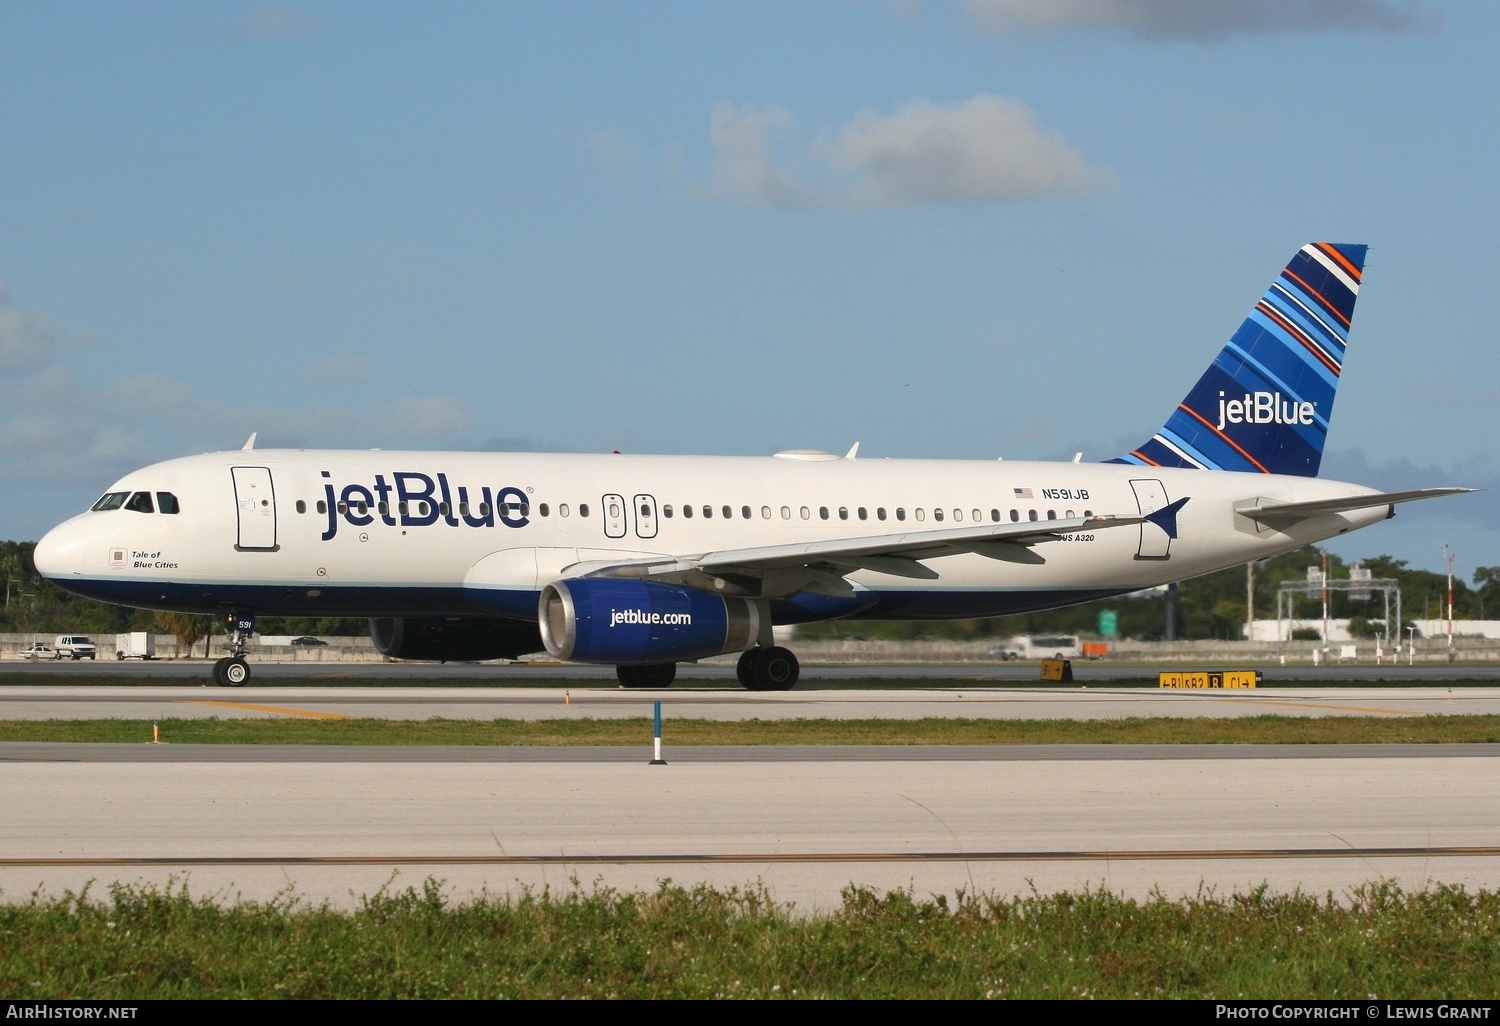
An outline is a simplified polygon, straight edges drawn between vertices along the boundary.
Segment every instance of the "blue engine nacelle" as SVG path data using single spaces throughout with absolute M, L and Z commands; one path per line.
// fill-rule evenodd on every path
M 540 594 L 539 615 L 541 634 L 548 653 L 559 660 L 626 665 L 655 664 L 702 658 L 752 648 L 760 637 L 761 611 L 755 602 L 741 598 L 722 596 L 701 589 L 629 579 L 575 578 L 547 585 Z

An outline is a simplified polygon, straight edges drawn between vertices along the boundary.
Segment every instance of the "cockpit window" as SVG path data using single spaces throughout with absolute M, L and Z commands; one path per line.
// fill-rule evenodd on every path
M 156 492 L 157 507 L 162 514 L 177 514 L 180 512 L 177 497 L 172 493 L 167 492 Z
M 154 513 L 154 508 L 149 492 L 134 492 L 125 504 L 125 509 L 143 513 Z
M 91 511 L 105 511 L 117 509 L 121 507 L 129 493 L 123 492 L 106 493 L 91 507 Z

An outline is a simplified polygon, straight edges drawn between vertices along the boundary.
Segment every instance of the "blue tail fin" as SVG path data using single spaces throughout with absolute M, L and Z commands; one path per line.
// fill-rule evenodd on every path
M 1106 462 L 1310 476 L 1318 472 L 1367 249 L 1364 245 L 1312 243 L 1298 251 L 1157 435 L 1129 453 Z

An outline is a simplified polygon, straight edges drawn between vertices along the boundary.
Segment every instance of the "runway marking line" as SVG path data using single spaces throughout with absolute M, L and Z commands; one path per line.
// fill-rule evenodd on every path
M 183 704 L 191 704 L 215 706 L 251 711 L 263 712 L 283 715 L 322 719 L 351 719 L 355 718 L 343 714 L 269 706 L 246 703 L 215 700 L 186 700 Z
M 951 852 L 795 853 L 560 855 L 515 856 L 497 855 L 328 856 L 125 857 L 115 858 L 0 858 L 0 868 L 161 866 L 246 866 L 289 865 L 322 866 L 486 865 L 773 864 L 958 862 L 1185 861 L 1445 857 L 1500 857 L 1500 845 L 1474 846 L 1268 849 Z

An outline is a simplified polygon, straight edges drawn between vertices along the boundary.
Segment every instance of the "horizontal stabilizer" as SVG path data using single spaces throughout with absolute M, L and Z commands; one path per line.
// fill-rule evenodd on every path
M 1296 520 L 1325 514 L 1345 512 L 1424 499 L 1474 492 L 1479 489 L 1459 487 L 1440 487 L 1385 493 L 1373 493 L 1299 502 L 1283 502 L 1265 499 L 1246 500 L 1235 505 L 1235 512 L 1255 520 Z

